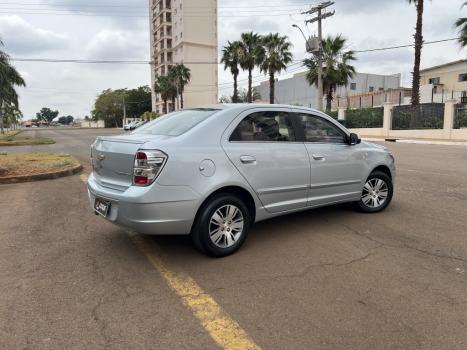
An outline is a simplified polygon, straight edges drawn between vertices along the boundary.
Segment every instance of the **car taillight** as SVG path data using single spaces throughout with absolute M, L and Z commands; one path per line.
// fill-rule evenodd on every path
M 137 152 L 135 159 L 133 175 L 133 184 L 137 186 L 147 186 L 153 183 L 161 171 L 165 164 L 168 158 L 166 154 L 161 151 L 157 150 L 141 150 Z

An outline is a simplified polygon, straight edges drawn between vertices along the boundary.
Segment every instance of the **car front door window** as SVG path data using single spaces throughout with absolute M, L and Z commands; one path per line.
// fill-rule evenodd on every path
M 330 122 L 320 117 L 314 115 L 308 114 L 299 114 L 298 117 L 304 129 L 305 137 L 305 142 L 330 143 L 345 143 L 345 136 L 344 132 Z

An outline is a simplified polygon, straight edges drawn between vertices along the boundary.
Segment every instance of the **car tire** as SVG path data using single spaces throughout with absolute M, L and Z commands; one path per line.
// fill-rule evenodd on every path
M 251 221 L 251 217 L 248 209 L 244 202 L 239 198 L 231 194 L 220 194 L 215 196 L 202 206 L 199 213 L 191 235 L 194 246 L 204 253 L 214 257 L 224 257 L 232 254 L 238 250 L 246 240 Z
M 375 213 L 383 211 L 391 202 L 393 195 L 393 184 L 391 178 L 385 173 L 378 171 L 374 171 L 369 176 L 365 183 L 360 200 L 353 203 L 354 208 L 360 212 L 369 213 Z

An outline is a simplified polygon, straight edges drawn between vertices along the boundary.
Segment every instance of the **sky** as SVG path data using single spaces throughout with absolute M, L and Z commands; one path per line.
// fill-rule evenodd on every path
M 13 58 L 33 58 L 149 61 L 149 25 L 147 0 L 7 0 L 0 3 L 0 36 L 5 45 L 4 50 Z M 26 81 L 28 87 L 19 89 L 21 109 L 26 119 L 32 118 L 43 106 L 58 110 L 61 115 L 72 115 L 79 119 L 91 113 L 96 96 L 104 89 L 132 88 L 150 84 L 150 69 L 148 64 L 117 65 L 26 62 L 12 61 Z M 414 5 L 409 5 L 407 0 L 335 0 L 335 15 L 325 20 L 323 24 L 324 36 L 341 34 L 348 40 L 348 49 L 362 50 L 408 44 L 412 44 L 416 15 Z M 294 60 L 302 60 L 305 56 L 304 40 L 298 30 L 292 27 L 293 23 L 301 25 L 307 35 L 316 33 L 316 25 L 303 26 L 305 17 L 299 13 L 317 2 L 310 0 L 260 0 L 256 1 L 236 0 L 218 0 L 219 12 L 219 53 L 226 42 L 238 39 L 241 32 L 253 30 L 261 34 L 276 32 L 288 36 L 293 44 Z M 425 0 L 424 39 L 430 41 L 456 37 L 455 20 L 467 14 L 467 8 L 460 8 L 464 0 Z M 358 54 L 354 65 L 359 72 L 383 74 L 402 74 L 402 84 L 410 87 L 413 62 L 413 48 L 394 50 Z M 464 58 L 466 54 L 455 41 L 424 46 L 422 57 L 422 68 Z M 232 76 L 220 66 L 219 73 L 220 95 L 232 93 Z M 287 72 L 279 77 L 284 78 L 302 69 L 298 63 Z M 254 83 L 268 79 L 259 72 L 254 72 Z M 240 85 L 246 85 L 246 72 L 240 75 Z

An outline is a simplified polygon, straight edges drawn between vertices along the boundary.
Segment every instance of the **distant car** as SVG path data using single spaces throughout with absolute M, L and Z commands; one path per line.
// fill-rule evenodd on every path
M 123 129 L 126 131 L 134 130 L 133 129 L 133 125 L 137 122 L 133 121 L 129 123 L 125 125 L 124 125 Z
M 357 210 L 368 213 L 380 212 L 390 204 L 393 194 L 393 183 L 396 175 L 394 158 L 385 147 L 360 140 L 358 136 L 324 113 L 311 109 L 286 105 L 236 104 L 184 110 L 171 113 L 149 123 L 126 135 L 97 138 L 91 149 L 91 156 L 93 171 L 88 180 L 88 193 L 92 209 L 113 223 L 133 229 L 141 233 L 159 235 L 190 234 L 195 245 L 201 250 L 213 256 L 225 256 L 233 253 L 245 242 L 249 228 L 253 223 L 277 216 L 338 203 L 351 202 Z

